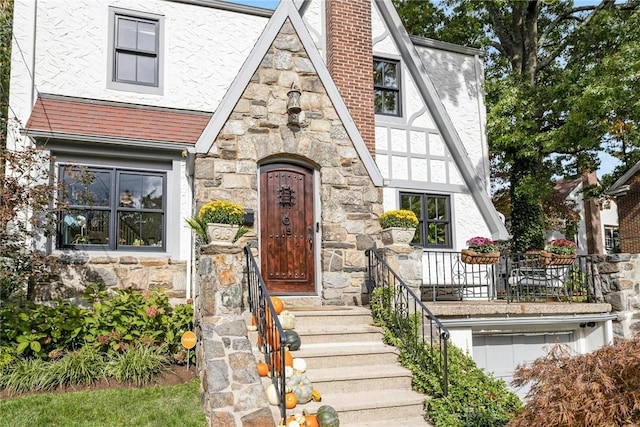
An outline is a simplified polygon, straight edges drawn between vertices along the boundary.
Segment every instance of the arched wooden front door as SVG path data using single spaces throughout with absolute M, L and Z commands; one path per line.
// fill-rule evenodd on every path
M 314 194 L 313 171 L 301 166 L 281 163 L 262 166 L 260 173 L 260 216 L 261 266 L 263 278 L 270 293 L 280 294 L 315 293 L 315 255 Z

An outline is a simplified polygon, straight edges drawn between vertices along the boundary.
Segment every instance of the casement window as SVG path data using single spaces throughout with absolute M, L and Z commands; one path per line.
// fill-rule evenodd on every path
M 166 174 L 161 173 L 111 168 L 88 167 L 76 165 L 62 165 L 59 169 L 60 194 L 58 200 L 61 210 L 58 228 L 57 248 L 80 247 L 84 249 L 133 250 L 160 251 L 164 249 L 166 230 L 165 218 L 166 214 Z
M 400 75 L 400 65 L 398 61 L 385 60 L 379 59 L 374 59 L 374 95 L 375 113 L 384 115 L 401 116 Z
M 146 93 L 161 93 L 162 77 L 162 60 L 161 56 L 163 44 L 162 16 L 143 13 L 136 13 L 126 10 L 111 8 L 110 15 L 111 31 L 109 35 L 109 69 L 107 87 L 111 89 L 136 91 Z
M 400 193 L 400 204 L 402 209 L 407 209 L 413 211 L 419 219 L 419 226 L 414 239 L 413 243 L 417 243 L 426 248 L 452 248 L 450 200 L 449 196 L 441 195 L 410 193 Z

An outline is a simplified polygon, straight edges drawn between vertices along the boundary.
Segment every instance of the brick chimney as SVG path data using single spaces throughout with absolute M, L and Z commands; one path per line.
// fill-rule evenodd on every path
M 325 0 L 326 24 L 326 47 L 328 68 L 365 143 L 371 154 L 375 156 L 375 117 L 373 95 L 373 65 L 371 15 L 371 0 Z
M 586 198 L 586 195 L 583 195 L 583 201 L 585 216 L 585 222 L 587 246 L 587 254 L 604 254 L 603 233 L 601 225 L 600 210 L 600 206 L 598 200 L 593 197 Z M 597 185 L 598 181 L 597 180 L 596 173 L 591 171 L 582 171 L 582 177 L 583 187 Z

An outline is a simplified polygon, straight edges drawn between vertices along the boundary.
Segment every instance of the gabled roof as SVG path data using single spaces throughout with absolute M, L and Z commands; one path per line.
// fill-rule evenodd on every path
M 605 191 L 605 194 L 613 196 L 624 196 L 628 191 L 630 187 L 627 183 L 631 178 L 635 176 L 640 169 L 640 161 L 633 166 L 626 172 L 612 185 Z
M 378 0 L 374 2 L 377 7 L 403 59 L 403 62 L 413 77 L 416 85 L 430 112 L 440 132 L 443 139 L 473 197 L 495 240 L 506 240 L 511 237 L 491 201 L 486 189 L 485 183 L 476 172 L 469 158 L 461 140 L 435 88 L 417 51 L 403 25 L 391 0 Z
M 55 138 L 69 140 L 91 140 L 100 139 L 133 143 L 137 142 L 160 146 L 176 145 L 185 148 L 193 146 L 210 118 L 212 113 L 149 106 L 45 94 L 40 94 L 25 127 L 24 133 L 32 137 Z
M 248 84 L 288 17 L 293 26 L 331 101 L 371 179 L 376 186 L 382 186 L 383 178 L 364 142 L 320 54 L 317 49 L 309 32 L 292 0 L 281 0 L 278 6 L 242 67 L 230 87 L 198 141 L 195 148 L 196 153 L 207 153 L 211 148 L 217 136 L 223 127 Z
M 563 199 L 565 198 L 579 186 L 583 185 L 583 179 L 582 175 L 572 179 L 565 178 L 561 178 L 556 181 L 553 186 L 553 190 Z

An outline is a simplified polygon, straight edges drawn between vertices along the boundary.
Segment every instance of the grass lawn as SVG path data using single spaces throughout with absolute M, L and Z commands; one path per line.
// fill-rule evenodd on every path
M 110 427 L 123 426 L 161 426 L 202 427 L 206 425 L 205 417 L 200 407 L 199 384 L 197 379 L 186 383 L 174 386 L 139 388 L 126 388 L 110 390 L 63 393 L 49 393 L 5 399 L 0 400 L 0 426 L 22 427 L 33 426 L 43 427 L 100 426 Z

